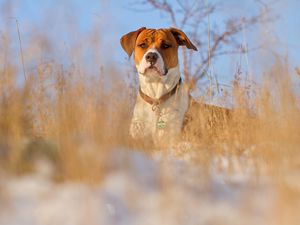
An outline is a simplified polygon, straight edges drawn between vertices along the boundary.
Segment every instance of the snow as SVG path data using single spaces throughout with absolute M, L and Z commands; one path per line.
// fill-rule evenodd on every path
M 59 183 L 52 181 L 49 177 L 49 169 L 42 173 L 30 174 L 22 177 L 10 176 L 2 177 L 0 188 L 0 225 L 80 225 L 85 224 L 96 225 L 176 225 L 228 224 L 232 225 L 272 224 L 272 207 L 276 199 L 276 193 L 274 185 L 267 179 L 262 178 L 256 183 L 252 182 L 254 177 L 251 160 L 247 161 L 245 157 L 229 156 L 219 156 L 212 159 L 209 169 L 192 161 L 192 154 L 182 153 L 180 157 L 176 154 L 170 154 L 160 151 L 153 155 L 147 155 L 142 152 L 122 149 L 111 155 L 113 167 L 108 171 L 103 180 L 96 185 L 92 185 L 81 182 L 67 182 Z

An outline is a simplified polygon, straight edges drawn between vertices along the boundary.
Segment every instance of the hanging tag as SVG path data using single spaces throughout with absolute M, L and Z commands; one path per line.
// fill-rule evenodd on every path
M 164 121 L 160 118 L 161 119 L 157 121 L 157 128 L 160 129 L 164 129 L 166 126 L 166 122 Z

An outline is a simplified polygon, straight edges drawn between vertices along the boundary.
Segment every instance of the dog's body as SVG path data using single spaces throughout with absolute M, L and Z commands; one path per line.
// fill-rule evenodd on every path
M 171 141 L 177 138 L 181 133 L 185 118 L 187 112 L 190 104 L 189 91 L 187 87 L 181 80 L 180 72 L 178 62 L 178 46 L 185 46 L 190 49 L 198 50 L 181 30 L 175 28 L 165 29 L 147 29 L 143 27 L 137 30 L 124 35 L 121 39 L 121 44 L 123 48 L 129 56 L 134 52 L 134 59 L 139 76 L 140 88 L 133 115 L 130 131 L 131 136 L 135 138 L 150 138 L 156 142 L 162 140 L 166 140 Z
M 152 29 L 140 28 L 121 37 L 121 45 L 129 56 L 134 52 L 134 59 L 139 76 L 140 85 L 140 89 L 134 110 L 130 131 L 131 135 L 135 138 L 146 138 L 151 137 L 152 140 L 157 141 L 162 139 L 169 140 L 176 138 L 181 132 L 184 116 L 188 108 L 189 102 L 189 96 L 187 88 L 181 81 L 180 72 L 178 62 L 178 46 L 183 45 L 191 49 L 197 50 L 196 48 L 182 31 L 174 28 L 166 29 Z

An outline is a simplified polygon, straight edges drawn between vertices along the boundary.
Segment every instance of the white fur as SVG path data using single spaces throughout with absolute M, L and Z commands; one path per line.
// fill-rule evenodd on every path
M 160 116 L 158 115 L 157 110 L 153 111 L 153 107 L 148 103 L 138 94 L 131 124 L 130 133 L 133 138 L 151 138 L 155 143 L 162 142 L 166 143 L 175 140 L 181 132 L 181 129 L 184 117 L 188 107 L 188 91 L 186 86 L 182 83 L 176 93 L 160 105 Z M 171 68 L 165 76 L 162 76 L 158 74 L 142 74 L 139 70 L 139 66 L 137 66 L 139 73 L 140 89 L 141 87 L 142 92 L 152 98 L 157 99 L 169 92 L 176 86 L 180 78 L 180 71 L 178 66 Z M 162 129 L 157 128 L 157 121 L 160 119 L 166 122 L 166 127 Z

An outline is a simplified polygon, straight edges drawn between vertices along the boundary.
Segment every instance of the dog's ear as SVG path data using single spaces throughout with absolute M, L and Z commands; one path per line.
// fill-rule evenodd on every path
M 188 49 L 192 49 L 196 51 L 197 51 L 197 49 L 189 39 L 184 32 L 179 29 L 175 28 L 171 28 L 169 29 L 171 33 L 172 33 L 176 40 L 179 46 L 181 46 L 185 45 Z
M 120 42 L 122 47 L 128 55 L 129 57 L 131 56 L 134 49 L 136 40 L 138 36 L 142 31 L 146 29 L 146 27 L 142 27 L 138 29 L 138 30 L 130 32 L 121 37 Z

